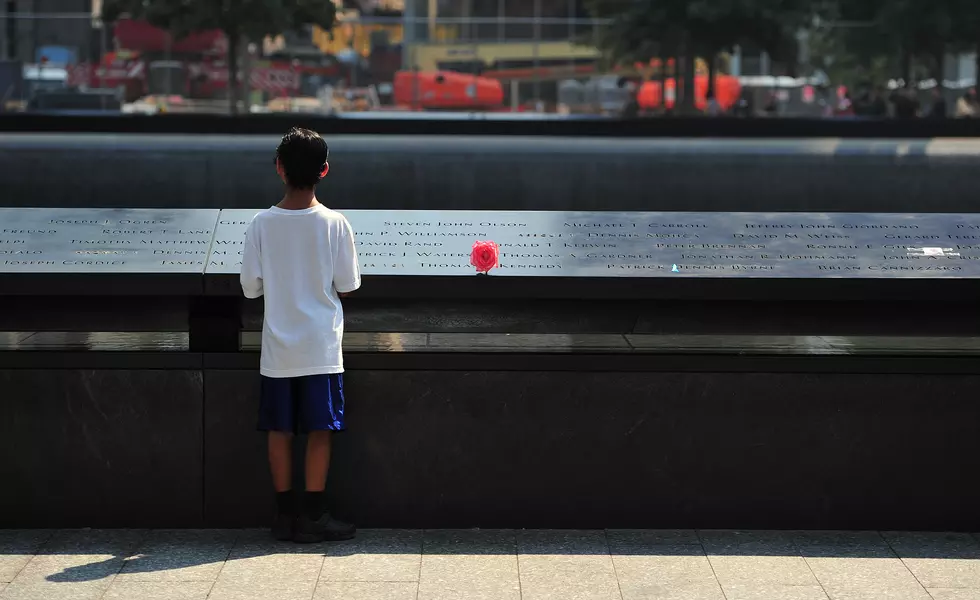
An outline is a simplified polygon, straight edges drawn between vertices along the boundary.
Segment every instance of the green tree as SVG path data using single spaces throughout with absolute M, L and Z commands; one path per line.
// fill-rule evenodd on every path
M 709 67 L 709 90 L 714 87 L 715 57 L 739 44 L 748 44 L 766 51 L 775 58 L 796 63 L 796 32 L 812 19 L 816 9 L 815 0 L 588 0 L 587 7 L 593 16 L 610 19 L 611 23 L 600 38 L 599 45 L 615 62 L 643 61 L 666 51 L 684 59 L 681 89 L 693 90 L 696 56 L 703 55 Z M 694 108 L 694 93 L 683 93 L 681 107 L 688 113 Z
M 879 15 L 879 34 L 891 37 L 899 48 L 901 59 L 901 77 L 908 79 L 917 79 L 914 66 L 917 59 L 926 66 L 925 72 L 941 81 L 945 55 L 954 41 L 954 22 L 955 0 L 891 0 L 883 3 Z
M 913 80 L 925 77 L 943 78 L 945 57 L 948 52 L 980 51 L 980 3 L 973 0 L 840 0 L 831 4 L 825 19 L 811 30 L 811 64 L 827 72 L 832 80 L 850 84 L 869 82 L 879 83 L 890 78 Z M 980 62 L 976 68 L 980 76 Z
M 972 0 L 952 0 L 952 5 L 951 11 L 954 15 L 952 36 L 953 40 L 952 49 L 958 51 L 975 52 L 976 60 L 974 70 L 975 84 L 980 86 L 980 4 Z
M 901 70 L 900 61 L 902 45 L 901 36 L 886 25 L 883 14 L 887 0 L 863 0 L 859 2 L 843 1 L 830 5 L 823 17 L 816 20 L 809 29 L 810 66 L 826 73 L 833 82 L 853 86 L 865 83 L 880 83 L 899 74 Z
M 859 2 L 838 0 L 827 13 L 827 19 L 816 26 L 811 33 L 813 64 L 828 72 L 833 80 L 847 83 L 878 82 L 895 77 L 911 80 L 932 77 L 941 81 L 944 75 L 945 57 L 948 52 L 975 48 L 980 40 L 980 5 L 973 0 L 863 0 Z
M 692 13 L 691 27 L 697 32 L 696 51 L 710 57 L 708 64 L 712 71 L 710 81 L 713 88 L 715 59 L 719 53 L 732 50 L 737 44 L 764 50 L 775 60 L 787 63 L 794 70 L 798 53 L 798 32 L 812 22 L 817 6 L 810 0 L 700 0 L 691 5 Z
M 898 71 L 897 53 L 885 51 L 863 42 L 869 36 L 870 24 L 852 27 L 862 27 L 862 38 L 848 28 L 838 28 L 828 24 L 823 24 L 808 31 L 809 59 L 810 74 L 817 70 L 825 73 L 831 82 L 842 84 L 851 88 L 867 84 L 879 84 L 895 76 Z M 852 38 L 857 38 L 857 44 L 848 43 Z
M 265 37 L 297 29 L 302 25 L 313 24 L 329 30 L 334 24 L 335 6 L 332 0 L 103 0 L 103 19 L 112 22 L 123 16 L 144 20 L 169 32 L 178 39 L 196 31 L 219 29 L 225 33 L 228 47 L 229 95 L 232 114 L 237 112 L 240 93 L 239 70 L 239 50 L 246 41 L 261 42 Z

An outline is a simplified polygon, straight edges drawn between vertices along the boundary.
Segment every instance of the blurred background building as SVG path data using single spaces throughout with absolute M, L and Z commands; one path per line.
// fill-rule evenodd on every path
M 337 19 L 332 28 L 310 26 L 249 43 L 241 51 L 240 76 L 245 85 L 245 109 L 253 111 L 355 112 L 364 111 L 471 111 L 576 114 L 660 114 L 674 100 L 674 57 L 655 58 L 648 63 L 614 64 L 602 49 L 603 34 L 611 20 L 591 17 L 583 0 L 335 0 Z M 228 44 L 220 31 L 200 31 L 179 39 L 140 20 L 122 19 L 110 24 L 100 21 L 101 0 L 0 0 L 0 109 L 82 107 L 153 112 L 161 110 L 226 111 L 228 104 Z M 776 62 L 759 49 L 735 47 L 710 58 L 695 58 L 697 108 L 710 111 L 708 95 L 718 98 L 721 112 L 732 112 L 740 102 L 759 114 L 809 114 L 826 116 L 843 99 L 856 77 L 834 71 L 825 35 L 801 30 L 797 55 Z M 951 53 L 943 63 L 943 76 L 917 82 L 923 94 L 940 82 L 955 94 L 972 84 L 975 59 L 969 52 Z M 902 85 L 900 80 L 879 81 L 883 87 Z M 709 93 L 708 73 L 715 76 Z

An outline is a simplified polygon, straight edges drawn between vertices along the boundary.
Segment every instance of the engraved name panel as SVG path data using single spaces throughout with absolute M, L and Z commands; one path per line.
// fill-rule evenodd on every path
M 693 213 L 416 211 L 343 210 L 354 230 L 362 271 L 365 275 L 473 275 L 469 260 L 471 246 L 475 240 L 493 240 L 500 245 L 500 267 L 491 273 L 496 276 L 648 277 L 916 278 L 980 278 L 980 215 L 955 214 L 762 213 Z M 245 228 L 258 210 L 223 210 L 219 218 L 213 248 L 208 260 L 207 273 L 236 273 L 240 270 Z
M 42 272 L 84 273 L 203 273 L 219 213 L 217 209 L 84 209 L 0 208 L 0 272 L 13 273 Z

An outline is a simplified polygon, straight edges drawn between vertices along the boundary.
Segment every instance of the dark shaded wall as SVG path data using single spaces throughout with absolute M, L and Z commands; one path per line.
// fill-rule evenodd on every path
M 564 365 L 538 357 L 475 357 L 449 366 L 446 355 L 433 355 L 428 367 L 397 368 L 396 364 L 352 355 L 347 380 L 350 431 L 338 437 L 330 485 L 336 512 L 366 527 L 707 527 L 977 530 L 980 481 L 968 475 L 980 470 L 980 436 L 976 436 L 978 377 L 955 360 L 944 360 L 939 372 L 904 363 L 841 357 L 793 359 L 768 358 L 651 356 L 645 371 L 615 371 L 618 357 L 567 357 Z M 271 501 L 262 435 L 254 431 L 258 387 L 255 355 L 222 360 L 186 354 L 166 358 L 121 354 L 110 359 L 57 353 L 58 368 L 0 357 L 5 419 L 0 420 L 0 475 L 8 492 L 0 495 L 0 527 L 121 526 L 141 527 L 256 526 L 267 523 Z
M 839 374 L 685 372 L 635 373 L 542 371 L 354 371 L 349 374 L 351 436 L 339 438 L 332 491 L 338 511 L 371 525 L 402 527 L 634 527 L 855 528 L 895 526 L 918 528 L 975 526 L 979 521 L 970 514 L 980 496 L 980 485 L 966 482 L 946 483 L 940 495 L 909 473 L 930 472 L 932 481 L 951 482 L 961 470 L 976 465 L 975 413 L 967 388 L 977 378 Z M 229 522 L 263 522 L 268 499 L 262 440 L 207 436 L 228 421 L 246 425 L 257 405 L 256 386 L 244 372 L 206 373 L 205 514 Z M 249 502 L 236 486 L 252 481 Z M 930 409 L 928 397 L 944 400 Z
M 332 149 L 332 172 L 320 193 L 332 207 L 387 209 L 797 211 L 892 212 L 974 212 L 980 181 L 980 142 L 967 140 L 841 140 L 837 139 L 739 140 L 438 136 L 362 136 L 327 136 Z M 277 136 L 54 134 L 3 134 L 0 140 L 0 206 L 33 206 L 184 208 L 196 207 L 233 208 L 263 207 L 277 202 L 282 190 L 271 165 Z

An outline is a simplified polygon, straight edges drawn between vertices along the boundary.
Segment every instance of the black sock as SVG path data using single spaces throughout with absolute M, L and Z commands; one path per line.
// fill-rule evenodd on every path
M 295 498 L 293 492 L 291 491 L 279 492 L 276 493 L 276 500 L 278 513 L 281 515 L 295 516 L 296 512 L 296 507 Z
M 306 491 L 304 495 L 304 511 L 306 516 L 313 520 L 317 520 L 324 514 L 323 503 L 323 491 Z

